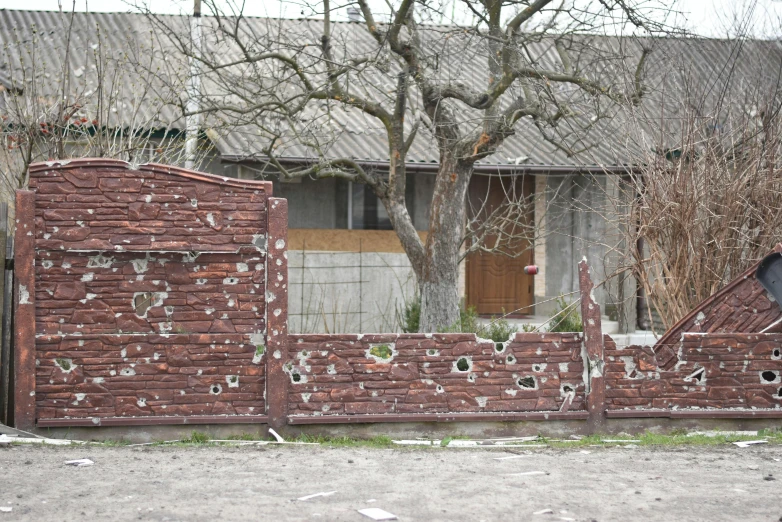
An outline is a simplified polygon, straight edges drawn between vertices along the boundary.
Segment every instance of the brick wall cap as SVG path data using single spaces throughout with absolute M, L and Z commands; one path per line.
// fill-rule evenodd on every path
M 126 161 L 106 158 L 81 158 L 69 160 L 59 160 L 33 163 L 29 167 L 29 173 L 32 174 L 44 171 L 103 167 L 161 173 L 184 177 L 190 179 L 220 185 L 225 185 L 249 189 L 262 189 L 270 196 L 272 192 L 272 182 L 259 180 L 243 180 L 229 177 L 210 174 L 179 167 L 154 163 L 141 164 L 136 168 Z

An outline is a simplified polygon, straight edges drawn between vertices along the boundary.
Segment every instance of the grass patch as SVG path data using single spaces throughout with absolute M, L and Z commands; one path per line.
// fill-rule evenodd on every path
M 544 444 L 556 449 L 579 449 L 599 447 L 610 447 L 630 444 L 641 447 L 660 447 L 724 446 L 734 442 L 750 440 L 767 440 L 769 445 L 782 444 L 782 430 L 762 430 L 756 435 L 689 435 L 685 430 L 677 430 L 664 434 L 647 432 L 635 435 L 615 435 L 607 434 L 586 436 L 578 440 L 541 437 L 534 441 L 519 443 L 521 445 L 529 445 L 536 449 L 543 449 L 534 446 Z M 449 435 L 442 438 L 439 445 L 427 446 L 402 446 L 393 444 L 391 436 L 378 436 L 367 439 L 344 436 L 340 437 L 302 434 L 295 438 L 285 438 L 290 442 L 316 443 L 326 447 L 337 448 L 375 448 L 384 449 L 393 448 L 401 450 L 427 450 L 445 448 L 452 440 L 478 440 L 481 438 L 462 435 Z M 184 447 L 209 444 L 210 436 L 204 432 L 193 431 L 188 437 L 174 443 L 157 443 L 152 446 Z M 225 437 L 226 440 L 243 441 L 269 440 L 263 434 L 244 433 Z M 102 441 L 101 445 L 108 447 L 120 447 L 132 444 L 127 439 Z M 229 445 L 231 443 L 211 443 L 216 446 Z M 281 448 L 290 447 L 289 446 L 266 446 Z M 522 448 L 516 447 L 511 449 L 517 450 Z
M 209 435 L 202 432 L 193 431 L 189 438 L 183 439 L 181 441 L 182 443 L 199 444 L 203 444 L 208 443 L 210 439 Z
M 370 347 L 369 354 L 380 359 L 390 359 L 393 353 L 392 350 L 388 344 L 380 344 L 382 345 L 377 345 Z
M 285 439 L 294 442 L 316 443 L 330 447 L 365 447 L 384 448 L 397 447 L 392 442 L 391 437 L 385 436 L 378 436 L 367 439 L 361 439 L 349 437 L 334 437 L 315 435 L 302 434 L 294 439 Z

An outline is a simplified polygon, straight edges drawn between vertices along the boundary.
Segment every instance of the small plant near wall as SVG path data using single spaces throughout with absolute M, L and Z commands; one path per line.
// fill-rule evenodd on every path
M 503 317 L 495 318 L 493 316 L 491 322 L 486 326 L 480 329 L 478 333 L 479 337 L 491 339 L 496 343 L 503 343 L 507 341 L 516 333 L 517 329 L 512 325 Z
M 397 322 L 403 333 L 418 333 L 420 322 L 421 302 L 420 295 L 416 295 L 410 300 L 405 302 L 403 306 L 397 309 L 396 314 Z
M 451 325 L 438 329 L 438 333 L 475 333 L 479 338 L 490 339 L 496 343 L 504 343 L 516 332 L 516 328 L 503 317 L 497 318 L 493 317 L 488 325 L 482 325 L 476 307 L 472 306 L 466 307 L 462 305 L 460 309 L 459 321 Z M 397 310 L 397 321 L 403 333 L 419 333 L 421 304 L 420 296 L 416 296 Z
M 570 332 L 583 332 L 583 325 L 581 316 L 576 310 L 577 303 L 567 304 L 564 297 L 560 296 L 557 301 L 558 309 L 552 317 L 547 323 L 549 332 L 569 333 Z

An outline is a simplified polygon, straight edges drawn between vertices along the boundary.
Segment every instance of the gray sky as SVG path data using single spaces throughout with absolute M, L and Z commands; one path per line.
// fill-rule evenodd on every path
M 677 0 L 675 9 L 682 13 L 677 22 L 698 34 L 717 37 L 726 35 L 726 27 L 730 26 L 737 16 L 741 17 L 746 11 L 751 11 L 752 28 L 757 36 L 778 36 L 778 28 L 782 19 L 782 0 Z M 303 10 L 305 16 L 312 16 L 312 10 L 301 5 L 307 0 L 251 0 L 245 3 L 244 15 L 278 17 L 301 17 Z M 73 0 L 26 0 L 21 3 L 17 0 L 0 0 L 0 8 L 12 9 L 22 7 L 32 10 L 58 10 L 60 2 L 65 10 L 71 9 Z M 131 9 L 127 0 L 76 0 L 76 10 L 85 11 L 124 12 Z M 192 0 L 137 0 L 147 2 L 155 12 L 177 14 L 192 11 Z M 387 12 L 386 0 L 370 0 L 377 12 Z M 338 9 L 333 17 L 337 19 L 346 19 L 345 7 Z M 465 21 L 465 15 L 453 9 L 454 17 L 457 21 Z M 442 2 L 450 2 L 455 0 L 438 0 Z M 657 0 L 663 3 L 672 3 L 664 0 Z M 230 0 L 221 0 L 227 5 Z

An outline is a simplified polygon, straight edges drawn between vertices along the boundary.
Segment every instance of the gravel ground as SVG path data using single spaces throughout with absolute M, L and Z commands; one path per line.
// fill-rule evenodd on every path
M 17 446 L 0 449 L 0 506 L 13 508 L 11 512 L 0 512 L 0 522 L 18 520 L 322 520 L 369 521 L 356 510 L 376 506 L 397 515 L 400 520 L 440 520 L 621 521 L 636 520 L 715 521 L 779 521 L 782 516 L 782 446 L 770 445 L 742 449 L 727 445 L 656 448 L 646 447 L 591 447 L 574 449 L 504 450 L 491 449 L 339 448 L 312 446 L 221 447 L 207 446 L 167 447 L 59 447 Z M 80 468 L 64 465 L 65 460 L 90 457 L 96 465 Z M 299 502 L 296 498 L 323 491 L 337 491 L 332 495 Z M 554 513 L 532 514 L 549 508 Z

